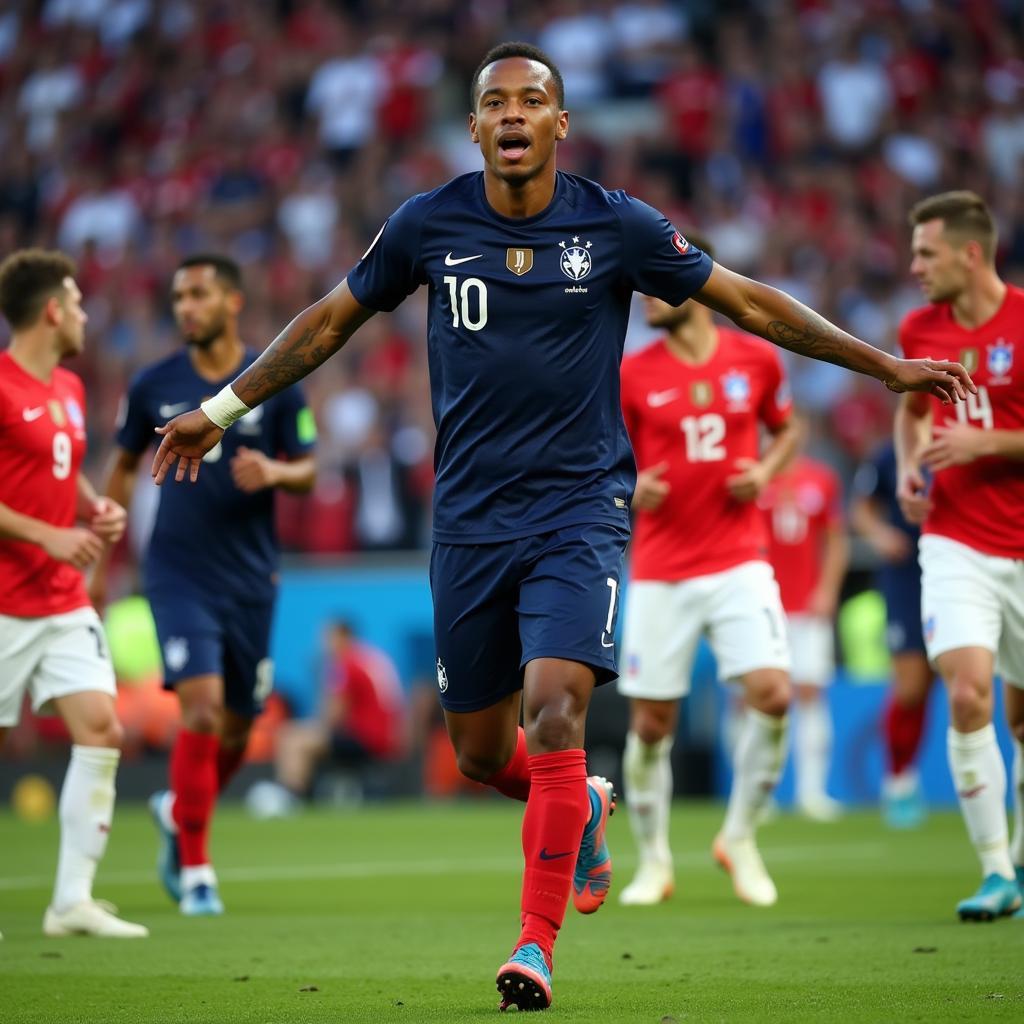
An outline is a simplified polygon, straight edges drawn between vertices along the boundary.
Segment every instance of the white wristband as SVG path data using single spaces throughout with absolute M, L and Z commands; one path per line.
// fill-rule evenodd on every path
M 239 419 L 252 410 L 239 399 L 230 386 L 226 385 L 214 396 L 201 403 L 200 408 L 209 419 L 217 426 L 226 429 Z

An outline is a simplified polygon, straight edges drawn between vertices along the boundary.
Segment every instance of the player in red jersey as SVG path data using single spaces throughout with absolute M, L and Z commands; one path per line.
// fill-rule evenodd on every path
M 802 455 L 777 475 L 762 492 L 758 505 L 766 512 L 770 533 L 770 554 L 787 619 L 796 715 L 793 729 L 797 804 L 802 814 L 817 821 L 831 821 L 839 816 L 841 806 L 825 792 L 832 747 L 832 723 L 823 690 L 831 681 L 835 670 L 833 625 L 840 591 L 849 561 L 849 546 L 844 523 L 841 482 L 831 466 Z
M 126 938 L 147 936 L 147 928 L 121 920 L 92 898 L 92 882 L 111 828 L 122 730 L 115 713 L 115 680 L 100 620 L 89 602 L 82 572 L 125 530 L 126 516 L 122 506 L 98 496 L 80 470 L 86 447 L 83 384 L 78 377 L 58 364 L 83 350 L 85 318 L 73 262 L 61 253 L 24 249 L 0 263 L 0 310 L 13 331 L 9 348 L 0 354 L 0 741 L 18 719 L 24 695 L 29 694 L 35 710 L 62 716 L 74 742 L 59 804 L 60 846 L 54 895 L 44 917 L 43 930 L 48 937 L 81 934 Z
M 734 781 L 725 824 L 714 846 L 715 856 L 732 874 L 737 896 L 756 905 L 772 905 L 778 896 L 754 843 L 754 826 L 778 778 L 783 758 L 790 689 L 784 617 L 767 552 L 767 529 L 755 499 L 796 448 L 788 389 L 776 350 L 759 339 L 714 325 L 710 309 L 691 300 L 677 307 L 645 297 L 647 323 L 666 332 L 665 337 L 622 363 L 622 407 L 639 470 L 633 504 L 636 514 L 619 691 L 630 698 L 631 712 L 624 761 L 625 793 L 640 857 L 637 874 L 619 898 L 627 905 L 644 905 L 666 899 L 675 885 L 667 833 L 672 789 L 671 751 L 680 699 L 688 693 L 693 660 L 701 633 L 708 634 L 723 679 L 741 681 L 750 710 L 735 752 Z M 759 435 L 762 425 L 774 436 L 762 454 Z
M 898 496 L 907 520 L 924 524 L 919 548 L 922 571 L 922 614 L 927 653 L 945 682 L 950 701 L 949 760 L 967 830 L 981 861 L 983 883 L 975 895 L 957 904 L 960 919 L 989 920 L 1019 909 L 1024 875 L 1024 572 L 1024 370 L 1018 356 L 1024 348 L 1024 291 L 1000 280 L 995 267 L 996 229 L 987 205 L 972 192 L 949 192 L 926 199 L 913 208 L 912 270 L 930 304 L 906 316 L 899 335 L 905 354 L 958 358 L 973 372 L 978 391 L 952 411 L 922 397 L 905 399 L 896 414 L 895 439 L 898 462 Z M 1015 743 L 1016 830 L 1010 847 L 1005 810 L 1006 772 L 992 723 L 993 677 L 998 670 L 1006 683 L 1007 712 Z

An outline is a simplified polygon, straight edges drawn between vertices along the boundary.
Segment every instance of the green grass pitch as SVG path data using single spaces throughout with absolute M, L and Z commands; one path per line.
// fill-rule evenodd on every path
M 121 806 L 96 893 L 116 902 L 125 916 L 151 927 L 149 940 L 44 939 L 39 931 L 56 853 L 56 824 L 30 825 L 0 815 L 0 1020 L 9 1024 L 153 1022 L 471 1022 L 499 1020 L 493 977 L 516 937 L 520 864 L 518 807 L 495 800 L 453 805 L 393 805 L 343 812 L 315 811 L 284 821 L 256 822 L 231 806 L 218 812 L 213 845 L 228 913 L 221 919 L 182 919 L 154 881 L 154 832 L 142 806 Z M 977 871 L 958 815 L 938 813 L 916 834 L 888 834 L 872 812 L 855 812 L 833 827 L 783 817 L 762 829 L 761 846 L 781 892 L 779 906 L 763 911 L 740 905 L 707 853 L 722 809 L 693 803 L 676 807 L 673 824 L 678 894 L 656 908 L 620 908 L 613 890 L 624 885 L 635 858 L 624 812 L 612 820 L 609 834 L 618 874 L 607 906 L 587 919 L 570 908 L 556 953 L 552 1020 L 598 1022 L 885 1021 L 1024 1021 L 1024 919 L 966 926 L 955 919 L 952 907 L 977 884 Z

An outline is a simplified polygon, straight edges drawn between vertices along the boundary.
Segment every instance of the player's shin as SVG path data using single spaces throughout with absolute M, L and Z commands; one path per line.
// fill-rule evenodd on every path
M 61 833 L 58 866 L 52 906 L 59 913 L 92 898 L 92 885 L 97 866 L 105 851 L 112 822 L 115 794 L 115 778 L 121 751 L 117 749 L 76 745 L 72 746 L 71 757 L 60 797 L 59 812 Z
M 752 836 L 759 818 L 771 798 L 780 776 L 785 756 L 788 719 L 786 715 L 774 717 L 749 707 L 734 754 L 732 789 L 722 834 L 727 840 L 746 839 Z
M 550 963 L 555 938 L 564 918 L 581 839 L 590 811 L 586 774 L 586 754 L 581 748 L 529 756 L 531 786 L 523 821 L 522 841 L 525 863 L 522 893 L 522 932 L 517 946 L 536 941 Z
M 1005 766 L 997 743 L 994 725 L 990 723 L 981 729 L 964 734 L 950 727 L 947 734 L 947 747 L 950 766 L 960 805 L 970 839 L 980 858 L 983 876 L 994 874 L 1007 878 L 1015 878 L 1009 852 L 1005 806 L 1006 784 Z
M 641 862 L 648 861 L 666 865 L 672 863 L 669 845 L 669 819 L 673 786 L 671 755 L 673 738 L 668 736 L 652 744 L 645 744 L 636 733 L 631 731 L 627 734 L 623 762 L 623 774 L 629 819 Z
M 517 740 L 515 750 L 511 759 L 499 772 L 485 780 L 485 784 L 492 787 L 504 795 L 520 801 L 527 801 L 530 793 L 531 783 L 530 764 L 524 729 L 520 726 L 517 731 Z
M 824 694 L 818 694 L 817 699 L 801 701 L 796 710 L 796 718 L 793 729 L 798 802 L 803 809 L 808 810 L 827 803 L 826 785 L 831 757 L 833 736 L 831 716 Z
M 170 761 L 170 783 L 174 793 L 173 816 L 177 828 L 182 868 L 209 864 L 208 841 L 209 828 L 217 793 L 217 754 L 219 743 L 215 735 L 181 729 L 177 736 Z
M 890 694 L 884 717 L 884 730 L 891 776 L 898 777 L 912 767 L 916 759 L 923 731 L 926 708 L 925 702 L 913 705 L 906 705 L 900 702 L 894 694 Z

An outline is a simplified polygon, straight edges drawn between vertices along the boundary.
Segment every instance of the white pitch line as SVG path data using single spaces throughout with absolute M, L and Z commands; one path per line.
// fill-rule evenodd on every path
M 229 867 L 217 870 L 218 879 L 226 882 L 305 881 L 339 879 L 365 879 L 381 877 L 463 875 L 475 873 L 513 873 L 521 870 L 522 862 L 519 858 L 491 858 L 472 860 L 438 860 L 390 862 L 362 862 L 310 865 L 293 864 L 261 866 Z M 885 846 L 881 843 L 862 843 L 847 845 L 815 845 L 768 848 L 765 852 L 769 862 L 797 863 L 826 860 L 834 863 L 849 860 L 860 861 L 884 856 Z M 100 872 L 99 885 L 152 885 L 156 880 L 155 869 L 143 870 Z M 0 891 L 47 889 L 52 885 L 52 876 L 33 875 L 17 877 L 0 877 Z M 709 866 L 710 854 L 691 852 L 676 856 L 675 865 L 681 868 L 697 868 Z M 618 858 L 618 863 L 632 866 L 632 858 L 627 855 Z

